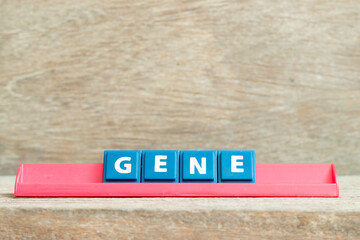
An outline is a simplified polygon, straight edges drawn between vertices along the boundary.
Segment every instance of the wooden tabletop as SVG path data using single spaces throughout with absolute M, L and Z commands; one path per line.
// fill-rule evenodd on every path
M 317 238 L 344 239 L 360 239 L 360 176 L 339 176 L 340 192 L 340 198 L 14 198 L 13 191 L 15 176 L 1 176 L 0 181 L 0 238 L 5 239 L 9 237 L 18 238 L 26 238 L 49 239 L 53 238 L 108 239 L 140 239 L 144 238 L 157 239 L 173 238 L 178 239 L 220 239 L 228 238 L 257 239 L 312 239 Z

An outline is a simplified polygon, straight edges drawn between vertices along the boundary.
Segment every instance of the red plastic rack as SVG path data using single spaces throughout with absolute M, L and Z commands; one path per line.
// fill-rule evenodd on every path
M 18 170 L 15 183 L 14 195 L 18 197 L 339 197 L 339 190 L 337 176 L 334 164 L 328 163 L 256 163 L 256 183 L 102 183 L 103 167 L 103 163 L 80 163 L 76 164 L 56 163 L 51 164 L 21 164 Z

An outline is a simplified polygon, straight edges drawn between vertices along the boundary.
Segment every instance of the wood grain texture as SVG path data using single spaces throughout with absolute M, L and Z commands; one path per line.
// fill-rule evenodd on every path
M 291 1 L 222 1 L 218 0 L 204 1 L 100 1 L 96 0 L 47 2 L 39 1 L 0 1 L 0 174 L 15 174 L 20 162 L 101 162 L 104 149 L 255 149 L 257 162 L 334 162 L 340 175 L 359 174 L 360 132 L 360 1 L 354 0 L 335 1 L 325 0 Z
M 345 176 L 339 177 L 340 191 L 340 198 L 14 198 L 13 191 L 15 178 L 2 176 L 0 180 L 0 222 L 0 239 L 153 239 L 283 239 L 360 239 L 360 176 Z

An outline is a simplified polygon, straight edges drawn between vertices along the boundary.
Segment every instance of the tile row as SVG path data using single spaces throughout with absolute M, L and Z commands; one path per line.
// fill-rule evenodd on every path
M 255 182 L 255 154 L 253 150 L 238 151 L 234 150 L 230 151 L 220 150 L 221 151 L 209 150 L 186 150 L 182 151 L 172 150 L 106 150 L 104 153 L 104 163 L 103 182 L 215 182 Z

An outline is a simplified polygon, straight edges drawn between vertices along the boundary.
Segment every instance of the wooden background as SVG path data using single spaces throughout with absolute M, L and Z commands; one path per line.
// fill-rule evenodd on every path
M 139 1 L 0 1 L 0 175 L 14 175 L 20 162 L 101 162 L 104 149 L 255 149 L 257 162 L 334 162 L 340 175 L 360 174 L 360 0 L 332 1 L 319 0 L 297 1 L 216 1 L 143 0 Z

